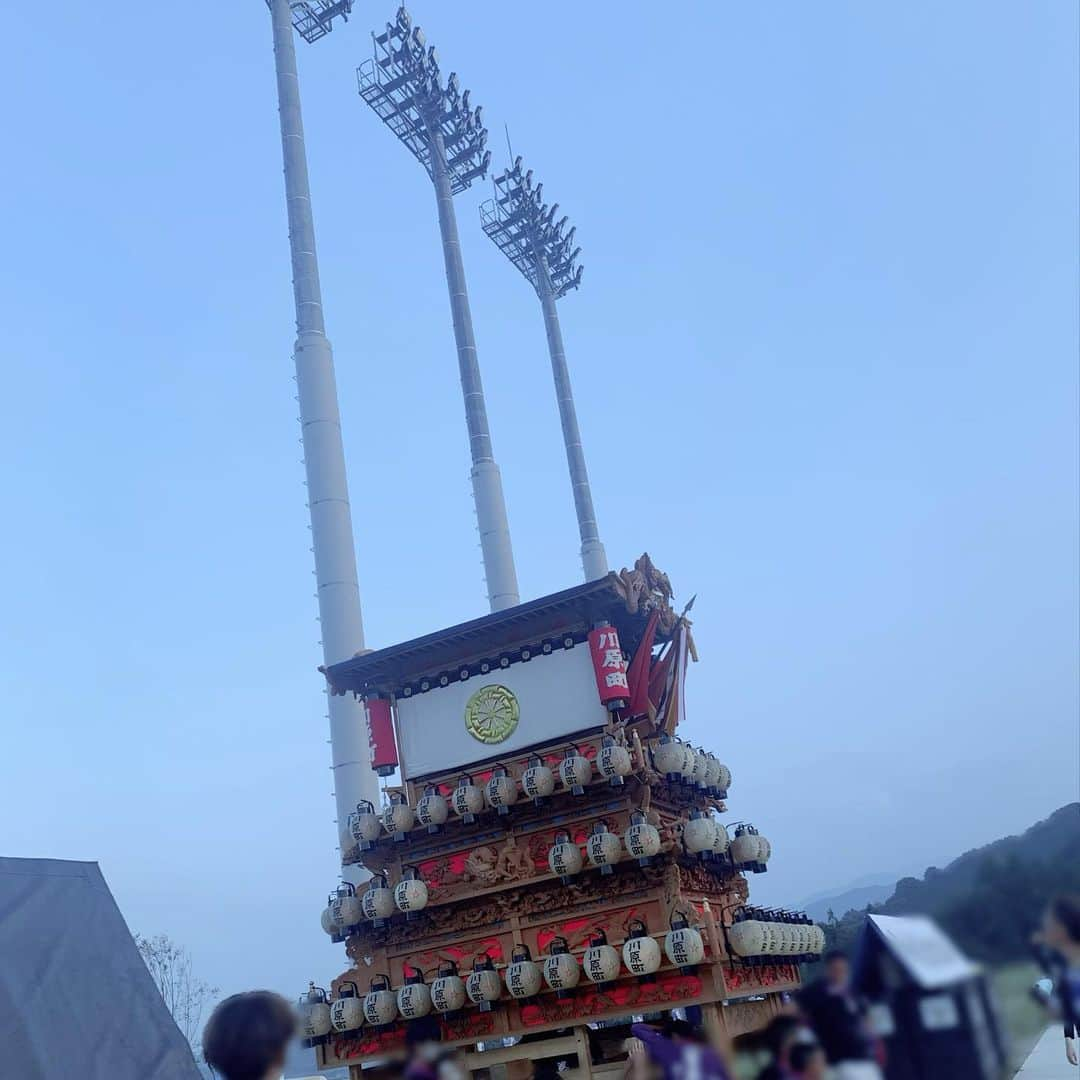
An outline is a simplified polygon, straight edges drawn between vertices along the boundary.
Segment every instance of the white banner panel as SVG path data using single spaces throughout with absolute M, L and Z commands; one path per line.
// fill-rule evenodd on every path
M 434 772 L 462 768 L 478 761 L 510 756 L 530 746 L 598 728 L 606 724 L 607 712 L 600 702 L 588 646 L 581 644 L 569 650 L 560 650 L 465 680 L 396 700 L 397 726 L 403 776 L 411 779 Z

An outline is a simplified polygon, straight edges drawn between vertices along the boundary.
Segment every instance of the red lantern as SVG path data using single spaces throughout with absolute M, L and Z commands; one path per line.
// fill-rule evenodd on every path
M 600 700 L 610 712 L 626 707 L 629 696 L 626 661 L 623 655 L 617 632 L 613 626 L 606 624 L 589 631 L 588 639 Z

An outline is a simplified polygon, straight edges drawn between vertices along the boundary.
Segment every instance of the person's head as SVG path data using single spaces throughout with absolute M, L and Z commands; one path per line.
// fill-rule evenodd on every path
M 1080 896 L 1062 896 L 1052 899 L 1043 916 L 1042 939 L 1047 945 L 1061 952 L 1076 953 L 1080 948 Z
M 788 1052 L 789 1068 L 792 1074 L 802 1080 L 822 1080 L 826 1076 L 827 1060 L 824 1052 L 820 1045 L 813 1043 L 796 1043 Z
M 664 1029 L 666 1036 L 676 1042 L 703 1044 L 707 1041 L 701 1032 L 686 1020 L 670 1019 L 666 1023 Z
M 824 957 L 825 978 L 830 985 L 837 988 L 846 987 L 850 976 L 850 965 L 846 954 L 842 950 L 834 949 L 828 951 Z
M 287 1049 L 296 1029 L 296 1017 L 292 1007 L 283 997 L 269 991 L 251 991 L 230 996 L 217 1005 L 204 1028 L 202 1041 L 203 1055 L 207 1063 L 222 1080 L 264 1080 L 279 1076 L 284 1066 Z
M 794 1016 L 781 1014 L 774 1017 L 769 1023 L 762 1033 L 762 1042 L 776 1061 L 784 1060 L 784 1056 L 788 1047 L 796 1038 L 802 1026 L 801 1020 Z

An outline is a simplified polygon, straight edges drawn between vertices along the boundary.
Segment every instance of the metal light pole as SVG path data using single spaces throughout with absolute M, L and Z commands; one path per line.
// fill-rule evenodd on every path
M 360 95 L 425 168 L 434 184 L 472 463 L 471 477 L 491 611 L 497 611 L 519 604 L 519 593 L 500 473 L 493 454 L 452 196 L 486 174 L 491 155 L 485 148 L 487 133 L 480 121 L 480 108 L 470 108 L 468 90 L 462 93 L 455 74 L 451 74 L 444 87 L 434 48 L 426 48 L 424 35 L 403 6 L 381 34 L 373 34 L 376 55 L 357 70 Z
M 348 659 L 364 646 L 357 572 L 332 350 L 325 332 L 293 34 L 294 27 L 309 43 L 329 33 L 334 17 L 347 18 L 352 0 L 315 0 L 305 3 L 268 0 L 272 18 L 297 329 L 294 355 L 306 473 L 324 662 L 329 665 Z M 338 834 L 342 850 L 351 845 L 344 832 L 349 815 L 363 798 L 379 805 L 378 779 L 371 768 L 364 707 L 351 696 L 328 696 Z
M 485 232 L 534 287 L 541 302 L 581 543 L 581 558 L 586 581 L 603 577 L 608 571 L 606 552 L 600 539 L 557 310 L 556 301 L 572 289 L 579 288 L 583 268 L 576 263 L 581 248 L 573 248 L 574 228 L 565 233 L 566 216 L 556 222 L 557 203 L 550 208 L 542 202 L 542 184 L 532 185 L 532 170 L 523 173 L 519 156 L 510 169 L 494 179 L 495 198 L 481 205 L 481 223 Z

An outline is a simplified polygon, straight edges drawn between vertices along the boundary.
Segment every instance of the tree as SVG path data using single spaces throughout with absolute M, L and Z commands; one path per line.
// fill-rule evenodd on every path
M 149 938 L 136 934 L 134 940 L 171 1015 L 193 1049 L 197 1048 L 204 1011 L 219 993 L 218 988 L 213 987 L 193 975 L 190 955 L 185 948 L 174 943 L 163 933 Z

